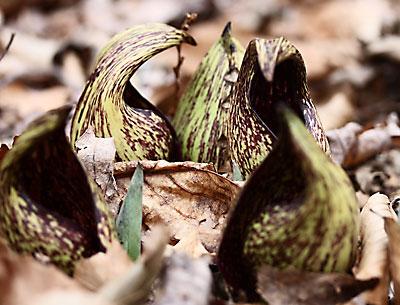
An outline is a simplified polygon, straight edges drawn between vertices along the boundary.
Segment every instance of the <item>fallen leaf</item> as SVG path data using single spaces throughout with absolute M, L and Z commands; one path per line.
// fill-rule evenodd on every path
M 80 260 L 76 265 L 74 274 L 74 278 L 87 289 L 91 291 L 97 291 L 105 284 L 111 282 L 126 272 L 134 264 L 127 254 L 127 253 L 118 240 L 113 240 L 106 253 L 100 252 L 88 258 Z
M 209 299 L 211 292 L 211 283 L 212 281 L 211 272 L 208 265 L 208 260 L 204 258 L 194 259 L 182 253 L 173 253 L 166 261 L 163 274 L 161 276 L 161 283 L 154 302 L 155 305 L 166 305 L 170 304 L 181 305 L 208 305 Z
M 400 50 L 399 46 L 400 42 L 400 37 L 397 35 L 386 35 L 374 41 L 367 45 L 367 51 L 368 55 L 373 56 L 384 56 L 392 59 L 393 60 L 400 62 Z
M 396 220 L 391 217 L 384 217 L 385 224 L 384 225 L 385 231 L 388 235 L 389 263 L 390 261 L 389 267 L 391 279 L 393 283 L 394 287 L 394 304 L 396 305 L 400 304 L 400 243 L 400 228 Z
M 15 83 L 1 88 L 0 93 L 0 107 L 8 107 L 16 110 L 19 116 L 23 118 L 27 118 L 32 117 L 33 114 L 40 115 L 47 111 L 66 105 L 69 100 L 70 91 L 66 88 L 61 86 L 52 87 L 40 90 L 30 88 L 22 84 Z
M 345 302 L 351 299 L 364 291 L 372 289 L 378 284 L 379 278 L 372 278 L 364 280 L 359 280 L 348 274 L 336 273 L 316 273 L 300 271 L 295 269 L 284 271 L 268 266 L 262 266 L 258 272 L 258 291 L 265 301 L 272 305 L 334 305 Z
M 349 96 L 344 92 L 339 91 L 334 94 L 327 102 L 321 105 L 320 104 L 316 106 L 322 124 L 326 131 L 334 128 L 338 128 L 342 126 L 353 118 L 355 111 L 355 107 L 353 106 Z M 337 148 L 331 147 L 332 156 L 334 154 L 333 149 Z
M 101 304 L 99 303 L 93 303 L 95 296 L 86 291 L 76 282 L 53 266 L 49 265 L 44 265 L 38 262 L 30 256 L 20 256 L 6 247 L 4 240 L 0 239 L 0 303 L 10 305 L 53 304 L 61 304 L 60 301 L 66 297 L 74 296 L 76 300 L 84 298 L 85 301 L 90 301 L 90 303 L 78 302 L 73 304 L 81 305 L 90 304 Z M 58 302 L 48 301 L 39 304 L 38 299 L 44 300 L 54 294 L 58 294 Z
M 373 290 L 364 292 L 360 297 L 368 304 L 388 304 L 389 274 L 388 247 L 388 238 L 384 228 L 384 221 L 383 217 L 387 217 L 396 221 L 397 217 L 394 211 L 391 207 L 388 197 L 378 193 L 371 196 L 366 204 L 362 209 L 360 218 L 361 220 L 360 232 L 361 238 L 361 256 L 360 261 L 354 272 L 356 279 L 365 280 L 374 277 L 379 278 L 379 285 Z
M 112 197 L 116 191 L 116 184 L 113 175 L 113 167 L 116 151 L 113 138 L 99 138 L 95 136 L 93 129 L 90 126 L 81 137 L 77 140 L 76 147 L 78 150 L 77 155 L 85 167 L 86 170 L 91 176 L 100 188 L 106 197 Z
M 139 163 L 143 166 L 144 175 L 143 194 L 143 224 L 150 228 L 159 223 L 164 223 L 168 225 L 175 247 L 195 257 L 208 253 L 215 253 L 220 237 L 221 230 L 232 201 L 239 189 L 237 184 L 209 169 L 214 167 L 208 164 L 198 164 L 191 162 L 185 162 L 169 163 L 165 161 L 152 162 L 144 161 Z M 124 178 L 116 175 L 118 187 L 126 190 L 130 182 L 130 177 Z M 115 165 L 115 171 L 119 168 L 129 169 L 128 173 L 132 173 L 132 166 L 138 162 L 130 162 L 128 167 L 125 163 Z
M 352 1 L 342 0 L 318 2 L 316 5 L 301 5 L 295 7 L 296 11 L 292 14 L 288 14 L 286 18 L 278 19 L 275 23 L 271 25 L 271 34 L 276 35 L 281 35 L 281 33 L 305 39 L 344 38 L 358 39 L 365 42 L 370 42 L 380 37 L 383 28 L 392 25 L 396 22 L 397 18 L 395 11 L 390 1 L 372 0 L 358 0 Z
M 373 128 L 365 130 L 357 123 L 350 122 L 341 128 L 327 131 L 327 136 L 331 147 L 332 157 L 336 162 L 347 168 L 353 167 L 360 164 L 386 150 L 387 150 L 393 146 L 392 138 L 397 131 L 396 132 L 393 120 L 389 116 L 387 121 L 384 126 L 378 125 Z
M 158 276 L 164 262 L 163 257 L 165 247 L 169 239 L 169 233 L 164 226 L 158 226 L 153 228 L 149 238 L 144 245 L 144 250 L 143 254 L 125 273 L 120 275 L 120 277 L 113 280 L 102 286 L 98 293 L 101 299 L 109 301 L 118 305 L 140 304 L 145 303 L 152 288 L 156 277 Z
M 117 231 L 120 240 L 127 252 L 130 258 L 134 261 L 140 256 L 141 246 L 142 211 L 143 185 L 143 171 L 140 165 L 138 165 L 133 176 L 125 198 L 123 202 L 116 220 Z

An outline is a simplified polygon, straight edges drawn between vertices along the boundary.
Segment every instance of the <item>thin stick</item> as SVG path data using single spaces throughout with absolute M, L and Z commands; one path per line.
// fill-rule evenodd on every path
M 12 33 L 8 43 L 5 48 L 1 55 L 0 56 L 0 62 L 6 54 L 10 48 L 15 36 L 15 33 Z
M 179 83 L 180 71 L 182 65 L 184 60 L 184 58 L 181 54 L 181 44 L 176 47 L 177 49 L 178 60 L 177 64 L 173 69 L 175 76 L 175 94 L 176 98 L 178 98 L 180 87 Z M 191 26 L 197 18 L 197 13 L 187 13 L 185 18 L 181 26 L 181 30 L 187 32 Z

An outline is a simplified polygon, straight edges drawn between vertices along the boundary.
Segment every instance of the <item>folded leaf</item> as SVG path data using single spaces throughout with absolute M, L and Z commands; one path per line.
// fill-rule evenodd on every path
M 196 162 L 211 162 L 215 164 L 217 169 L 220 169 L 226 162 L 230 160 L 226 133 L 227 129 L 227 116 L 229 108 L 229 102 L 228 100 L 237 77 L 238 70 L 243 56 L 243 49 L 237 40 L 232 37 L 230 23 L 228 23 L 225 28 L 220 38 L 211 48 L 206 55 L 195 73 L 193 78 L 180 100 L 178 106 L 173 122 L 179 140 L 181 144 L 184 159 Z
M 4 157 L 0 165 L 0 229 L 13 249 L 23 253 L 30 253 L 42 261 L 50 261 L 69 273 L 73 270 L 74 262 L 82 257 L 87 257 L 105 249 L 112 237 L 113 227 L 109 218 L 107 208 L 94 182 L 87 178 L 84 170 L 73 152 L 64 132 L 67 117 L 70 111 L 70 107 L 64 107 L 56 110 L 49 112 L 32 123 L 16 141 L 13 147 Z
M 71 133 L 71 141 L 74 147 L 76 141 L 90 125 L 94 129 L 96 137 L 113 137 L 115 142 L 118 157 L 123 160 L 149 159 L 153 160 L 162 159 L 173 159 L 177 153 L 177 146 L 173 129 L 168 121 L 159 110 L 139 94 L 129 82 L 131 77 L 143 63 L 157 54 L 171 47 L 179 45 L 184 42 L 195 45 L 194 39 L 185 32 L 163 24 L 149 24 L 137 26 L 115 36 L 100 53 L 95 70 L 90 77 L 82 94 L 73 117 Z
M 306 69 L 300 53 L 290 42 L 283 38 L 269 40 L 257 39 L 250 42 L 247 48 L 239 74 L 238 79 L 233 91 L 229 113 L 228 128 L 228 139 L 232 158 L 238 165 L 243 176 L 247 177 L 264 159 L 271 150 L 279 134 L 279 125 L 276 110 L 277 104 L 283 103 L 302 119 L 308 129 L 324 151 L 329 151 L 329 146 L 315 108 L 309 94 L 306 79 Z
M 332 162 L 316 143 L 298 117 L 293 112 L 285 110 L 283 114 L 284 120 L 279 139 L 275 147 L 265 160 L 254 172 L 245 185 L 228 220 L 219 249 L 218 259 L 221 270 L 229 284 L 236 288 L 245 290 L 250 297 L 255 297 L 255 271 L 262 265 L 268 265 L 281 269 L 292 267 L 302 270 L 314 272 L 345 272 L 350 270 L 355 258 L 359 222 L 358 204 L 351 183 L 343 170 Z
M 140 256 L 141 242 L 142 213 L 143 181 L 143 171 L 140 165 L 138 165 L 131 181 L 128 191 L 117 218 L 117 230 L 120 239 L 132 260 L 136 260 Z

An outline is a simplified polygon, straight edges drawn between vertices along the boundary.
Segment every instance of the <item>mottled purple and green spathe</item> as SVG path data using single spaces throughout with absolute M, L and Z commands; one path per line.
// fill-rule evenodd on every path
M 359 229 L 359 212 L 354 190 L 345 172 L 324 153 L 299 118 L 293 112 L 286 109 L 283 113 L 279 112 L 283 122 L 276 146 L 249 178 L 237 200 L 236 204 L 227 222 L 219 249 L 218 260 L 221 270 L 229 284 L 238 289 L 243 289 L 251 297 L 255 296 L 256 273 L 259 267 L 264 264 L 282 269 L 295 268 L 301 270 L 327 272 L 349 272 L 354 263 Z
M 14 250 L 26 254 L 31 254 L 38 259 L 45 262 L 51 262 L 69 274 L 73 272 L 75 262 L 82 258 L 90 256 L 100 251 L 105 251 L 114 235 L 113 221 L 108 212 L 105 202 L 93 181 L 86 174 L 71 147 L 65 135 L 65 126 L 71 107 L 64 107 L 47 113 L 32 123 L 18 138 L 13 147 L 3 158 L 0 165 L 0 231 Z
M 73 117 L 71 131 L 71 142 L 74 147 L 77 140 L 90 125 L 97 137 L 113 137 L 115 144 L 118 158 L 124 161 L 149 159 L 156 160 L 162 159 L 173 160 L 179 155 L 174 130 L 169 122 L 159 110 L 144 98 L 130 85 L 129 80 L 141 65 L 154 56 L 167 49 L 184 43 L 195 44 L 194 39 L 184 31 L 175 28 L 164 24 L 147 24 L 136 26 L 115 36 L 101 51 L 98 57 L 95 69 L 91 75 L 81 96 Z

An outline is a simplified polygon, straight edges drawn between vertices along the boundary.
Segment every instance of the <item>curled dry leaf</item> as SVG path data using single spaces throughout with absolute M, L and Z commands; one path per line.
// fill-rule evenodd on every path
M 377 155 L 383 151 L 391 148 L 395 139 L 399 136 L 400 132 L 398 124 L 397 126 L 398 120 L 395 115 L 389 115 L 384 125 L 385 126 L 377 126 L 371 129 L 364 130 L 359 124 L 351 122 L 341 128 L 328 131 L 327 134 L 330 144 L 332 153 L 332 158 L 338 163 L 347 168 L 356 166 Z
M 90 77 L 82 94 L 73 117 L 71 132 L 71 140 L 73 147 L 78 137 L 91 125 L 97 137 L 114 137 L 117 155 L 121 160 L 128 161 L 138 159 L 172 159 L 177 157 L 177 151 L 175 135 L 172 126 L 157 108 L 139 94 L 137 90 L 130 85 L 129 79 L 143 63 L 157 54 L 169 48 L 184 43 L 195 44 L 194 39 L 185 32 L 163 24 L 149 24 L 145 25 L 139 25 L 117 35 L 102 49 L 98 57 L 96 68 Z
M 397 221 L 397 216 L 391 207 L 389 199 L 385 195 L 377 193 L 370 197 L 361 212 L 361 224 L 360 231 L 362 244 L 360 261 L 354 273 L 356 278 L 364 280 L 376 277 L 380 279 L 379 285 L 371 291 L 364 292 L 360 297 L 368 304 L 388 304 L 389 273 L 388 250 L 388 240 L 387 235 L 384 229 L 384 219 L 381 217 L 387 217 Z
M 47 113 L 32 123 L 15 142 L 13 148 L 5 155 L 0 164 L 0 229 L 13 249 L 19 252 L 31 254 L 42 261 L 54 263 L 68 273 L 72 273 L 75 261 L 81 258 L 90 256 L 100 251 L 105 251 L 113 235 L 113 225 L 106 206 L 94 182 L 88 178 L 65 136 L 65 128 L 66 120 L 70 111 L 70 107 L 64 107 Z
M 389 266 L 391 278 L 394 286 L 394 304 L 396 305 L 400 304 L 400 228 L 398 223 L 393 218 L 389 217 L 384 217 L 385 225 L 385 230 L 388 236 L 389 254 L 389 262 L 390 262 Z
M 229 112 L 228 129 L 228 139 L 232 158 L 239 167 L 243 176 L 247 177 L 264 159 L 271 150 L 279 135 L 279 123 L 276 110 L 278 103 L 283 103 L 304 121 L 306 126 L 324 151 L 329 151 L 329 146 L 315 108 L 312 102 L 308 91 L 305 66 L 300 53 L 289 41 L 283 38 L 269 40 L 259 39 L 252 40 L 247 48 L 239 74 L 238 79 L 233 90 Z
M 354 116 L 355 112 L 355 108 L 352 104 L 350 96 L 344 90 L 335 93 L 327 102 L 321 105 L 317 105 L 317 110 L 323 126 L 325 130 L 329 130 L 334 128 L 338 128 L 342 126 L 351 120 Z M 331 147 L 331 151 L 334 149 Z
M 133 264 L 126 251 L 121 245 L 119 241 L 115 239 L 108 248 L 106 253 L 98 253 L 88 258 L 80 260 L 76 265 L 74 274 L 74 278 L 86 288 L 92 291 L 96 291 L 105 284 L 116 279 L 127 271 Z
M 87 172 L 94 180 L 98 185 L 107 198 L 115 194 L 116 190 L 116 186 L 114 178 L 112 174 L 113 172 L 113 166 L 116 152 L 114 142 L 112 138 L 100 138 L 96 137 L 91 127 L 90 126 L 77 141 L 75 145 L 78 150 L 78 157 L 84 165 Z
M 181 143 L 182 151 L 184 159 L 199 162 L 211 162 L 215 164 L 218 170 L 221 170 L 226 162 L 230 160 L 226 133 L 230 95 L 235 82 L 243 55 L 243 49 L 237 40 L 231 36 L 231 27 L 229 22 L 225 28 L 219 40 L 213 45 L 204 58 L 194 75 L 192 80 L 180 100 L 178 106 L 173 122 L 178 138 Z
M 292 267 L 302 270 L 316 272 L 348 272 L 355 261 L 359 219 L 358 205 L 353 188 L 345 172 L 330 160 L 318 145 L 298 117 L 287 109 L 279 114 L 283 121 L 279 139 L 275 147 L 265 160 L 254 172 L 247 181 L 227 222 L 218 253 L 218 264 L 227 282 L 235 288 L 244 290 L 250 298 L 257 298 L 255 292 L 256 272 L 261 265 L 270 265 L 283 270 Z
M 208 265 L 208 261 L 204 258 L 194 260 L 183 253 L 173 253 L 167 260 L 161 280 L 161 285 L 160 289 L 157 293 L 154 305 L 184 305 L 188 304 L 195 305 L 207 305 L 211 291 L 211 283 L 212 279 L 210 269 Z
M 144 251 L 142 256 L 123 274 L 118 278 L 109 282 L 99 290 L 98 295 L 101 299 L 109 301 L 117 305 L 142 304 L 147 299 L 156 278 L 158 276 L 164 261 L 163 260 L 164 251 L 169 238 L 169 231 L 163 226 L 156 226 L 150 233 L 149 239 L 144 244 Z
M 174 247 L 196 257 L 209 252 L 215 253 L 220 237 L 220 233 L 231 202 L 240 188 L 237 184 L 211 170 L 212 166 L 205 164 L 197 164 L 192 162 L 170 163 L 164 161 L 152 162 L 144 161 L 139 163 L 143 166 L 144 175 L 143 194 L 143 225 L 151 228 L 160 222 L 167 224 L 171 232 L 171 238 L 176 243 Z M 130 178 L 117 177 L 117 184 L 126 189 L 130 182 Z M 115 170 L 122 167 L 132 169 L 131 167 L 116 163 Z M 136 165 L 134 161 L 129 165 Z
M 21 256 L 7 248 L 3 240 L 0 240 L 0 303 L 10 305 L 33 305 L 44 304 L 48 305 L 63 304 L 67 304 L 60 301 L 73 298 L 76 302 L 72 303 L 78 305 L 93 304 L 97 305 L 104 304 L 109 304 L 104 302 L 97 302 L 94 295 L 86 291 L 77 283 L 53 266 L 46 266 L 36 261 L 30 256 Z M 52 295 L 58 295 L 58 301 L 50 300 Z
M 347 274 L 337 273 L 315 273 L 296 270 L 290 270 L 284 271 L 268 266 L 262 266 L 258 272 L 258 291 L 268 304 L 275 305 L 334 305 L 348 301 L 362 292 L 366 290 L 373 289 L 379 282 L 379 278 L 373 278 L 365 280 L 359 280 Z

